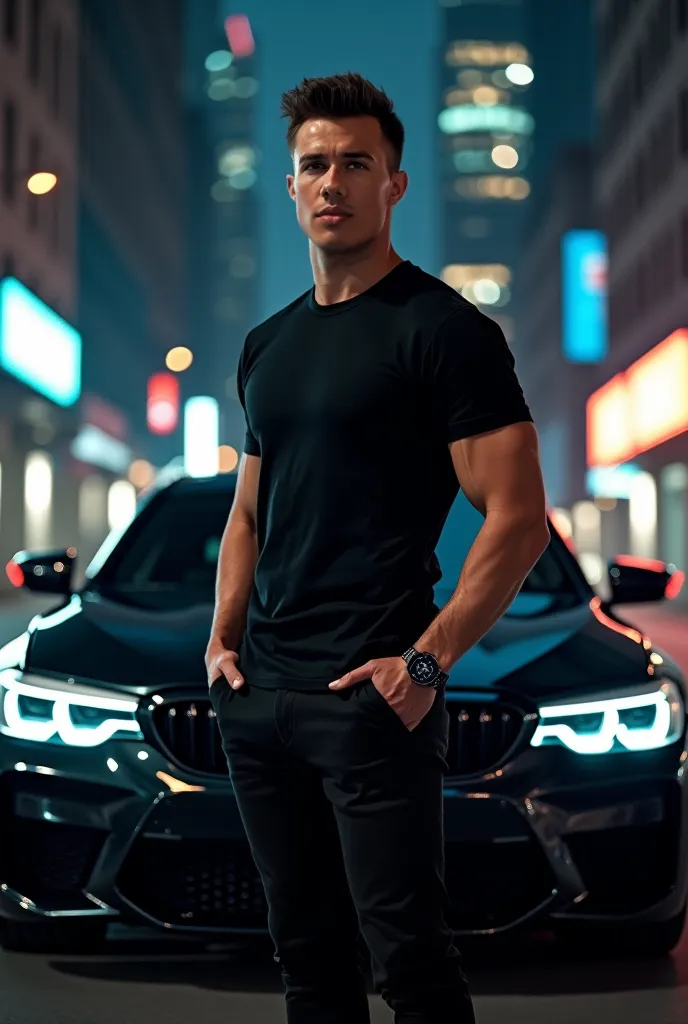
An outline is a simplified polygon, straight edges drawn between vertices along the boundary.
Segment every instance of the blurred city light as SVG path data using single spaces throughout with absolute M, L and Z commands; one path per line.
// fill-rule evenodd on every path
M 605 234 L 597 230 L 576 229 L 568 231 L 562 236 L 562 304 L 563 326 L 562 336 L 563 354 L 568 361 L 579 363 L 595 363 L 604 360 L 608 350 L 607 309 L 607 246 Z
M 629 512 L 630 544 L 631 550 L 635 555 L 652 558 L 656 556 L 657 526 L 657 487 L 653 475 L 648 472 L 640 472 L 631 479 L 629 498 Z
M 72 406 L 81 394 L 81 358 L 82 346 L 80 333 L 14 277 L 8 277 L 0 282 L 0 367 L 35 390 L 61 406 Z
M 221 445 L 218 452 L 219 460 L 219 473 L 229 473 L 233 471 L 238 464 L 239 458 L 237 451 L 232 447 L 228 445 Z
M 519 159 L 519 155 L 515 148 L 508 145 L 501 144 L 494 147 L 491 154 L 492 161 L 498 166 L 503 169 L 513 169 L 518 163 Z
M 527 49 L 519 42 L 497 43 L 469 40 L 462 40 L 450 44 L 446 54 L 446 63 L 450 66 L 458 66 L 475 65 L 493 67 L 500 65 L 527 64 L 530 59 Z
M 170 371 L 177 372 L 182 372 L 189 368 L 193 361 L 193 354 L 190 349 L 184 346 L 177 346 L 168 351 L 165 361 L 166 366 Z
M 495 106 L 499 101 L 500 95 L 497 89 L 492 86 L 484 85 L 480 85 L 474 89 L 472 97 L 474 103 L 480 106 Z
M 204 477 L 217 475 L 219 467 L 219 408 L 217 400 L 208 396 L 194 396 L 185 402 L 184 415 L 184 466 L 187 474 L 192 477 Z
M 132 484 L 125 480 L 118 480 L 111 485 L 108 492 L 107 507 L 108 524 L 111 530 L 116 531 L 121 530 L 129 524 L 134 517 L 136 510 L 136 491 Z
M 30 192 L 36 195 L 44 195 L 51 191 L 57 184 L 58 179 L 54 173 L 48 172 L 38 172 L 31 175 L 27 182 L 27 187 Z
M 177 377 L 170 373 L 158 373 L 151 376 L 148 381 L 147 410 L 147 424 L 151 432 L 158 435 L 164 435 L 172 433 L 177 426 L 179 413 L 179 383 Z
M 232 62 L 232 54 L 226 50 L 218 50 L 209 54 L 205 61 L 205 67 L 210 73 L 215 73 L 229 68 Z
M 523 63 L 512 63 L 506 67 L 505 74 L 508 80 L 514 84 L 522 86 L 530 84 L 534 79 L 534 74 L 532 68 Z
M 235 14 L 226 18 L 224 25 L 230 49 L 235 57 L 246 57 L 252 55 L 256 49 L 249 19 L 245 14 Z
M 118 439 L 111 436 L 93 424 L 82 424 L 70 445 L 70 452 L 74 458 L 84 463 L 104 468 L 115 473 L 121 473 L 125 471 L 131 460 L 131 450 L 128 445 Z
M 628 499 L 630 495 L 631 481 L 640 471 L 639 467 L 631 463 L 614 466 L 591 466 L 586 472 L 586 489 L 593 498 L 605 498 Z
M 210 99 L 214 101 L 224 101 L 231 98 L 234 94 L 234 90 L 235 82 L 230 78 L 217 78 L 208 84 L 207 93 Z
M 520 177 L 501 175 L 485 175 L 471 177 L 467 176 L 459 179 L 455 182 L 455 192 L 463 197 L 472 198 L 522 200 L 527 198 L 530 193 L 530 183 L 525 179 Z
M 633 364 L 590 395 L 587 402 L 587 465 L 615 465 L 644 452 L 688 430 L 688 330 L 677 330 Z
M 128 471 L 128 479 L 133 486 L 140 490 L 150 485 L 153 481 L 155 477 L 155 471 L 151 463 L 143 459 L 139 459 L 132 462 Z
M 480 131 L 498 131 L 526 135 L 531 134 L 534 127 L 534 118 L 530 113 L 522 109 L 504 105 L 486 106 L 482 107 L 469 104 L 463 104 L 445 108 L 438 116 L 438 125 L 441 131 L 447 134 L 456 134 Z
M 501 292 L 500 287 L 492 280 L 484 278 L 477 280 L 473 285 L 473 293 L 477 302 L 481 304 L 485 304 L 489 305 L 496 304 L 499 300 Z
M 51 457 L 44 451 L 33 451 L 27 457 L 25 467 L 24 490 L 25 526 L 26 548 L 39 548 L 48 546 L 50 533 L 50 515 L 53 492 L 53 469 Z

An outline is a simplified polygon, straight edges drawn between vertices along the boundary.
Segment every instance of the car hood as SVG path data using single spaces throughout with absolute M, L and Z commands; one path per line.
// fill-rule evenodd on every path
M 539 699 L 559 694 L 646 680 L 649 655 L 638 632 L 585 603 L 563 609 L 545 595 L 519 595 L 507 613 L 452 670 L 448 687 L 461 690 L 505 689 Z M 31 637 L 26 666 L 28 670 L 103 682 L 140 694 L 169 685 L 206 685 L 204 656 L 213 610 L 209 602 L 172 610 L 135 607 L 85 591 L 54 611 L 37 616 L 29 626 Z

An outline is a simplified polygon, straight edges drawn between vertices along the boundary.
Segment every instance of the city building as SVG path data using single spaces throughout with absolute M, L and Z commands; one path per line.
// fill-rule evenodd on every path
M 199 356 L 191 377 L 196 393 L 214 398 L 219 404 L 219 441 L 237 453 L 243 450 L 245 424 L 236 389 L 236 368 L 245 337 L 260 319 L 260 213 L 256 190 L 259 156 L 255 138 L 258 87 L 258 57 L 251 23 L 244 14 L 230 13 L 223 2 L 187 0 L 185 15 L 185 98 L 190 136 L 188 178 L 190 275 L 188 333 Z M 231 468 L 234 457 L 231 451 L 223 469 Z
M 119 525 L 131 513 L 136 486 L 148 480 L 150 463 L 159 468 L 183 452 L 181 404 L 189 387 L 184 374 L 172 374 L 165 369 L 167 352 L 187 346 L 186 210 L 186 125 L 181 82 L 183 54 L 183 0 L 117 0 L 80 0 L 79 95 L 78 324 L 83 340 L 83 379 L 91 400 L 82 423 L 87 435 L 74 469 L 83 478 L 79 517 L 80 529 L 94 540 L 85 547 L 92 548 L 108 527 Z M 129 480 L 129 465 L 137 463 Z
M 70 461 L 69 447 L 78 430 L 78 402 L 81 390 L 81 341 L 75 326 L 77 315 L 76 209 L 78 180 L 77 103 L 78 0 L 5 0 L 0 7 L 0 560 L 2 564 L 21 547 L 74 543 L 72 526 L 77 502 L 77 485 L 63 472 Z M 0 590 L 10 585 L 1 577 Z
M 595 185 L 597 203 L 609 246 L 609 355 L 597 368 L 587 405 L 587 464 L 604 482 L 594 496 L 608 499 L 613 508 L 599 511 L 595 525 L 589 506 L 584 515 L 596 532 L 604 555 L 608 536 L 612 545 L 627 537 L 632 554 L 663 558 L 685 568 L 688 558 L 688 0 L 599 0 L 596 11 L 599 48 L 597 87 L 601 141 Z
M 443 268 L 441 277 L 500 323 L 510 344 L 516 341 L 513 307 L 515 276 L 522 249 L 525 212 L 531 190 L 528 169 L 531 160 L 534 119 L 528 107 L 528 94 L 533 75 L 531 54 L 524 42 L 528 26 L 528 4 L 519 0 L 473 0 L 457 5 L 451 0 L 444 0 L 441 30 L 442 45 L 440 110 L 438 122 Z

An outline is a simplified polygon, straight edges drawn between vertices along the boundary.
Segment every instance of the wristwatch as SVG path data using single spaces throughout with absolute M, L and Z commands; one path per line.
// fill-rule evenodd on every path
M 408 672 L 413 682 L 420 686 L 438 688 L 446 683 L 449 677 L 447 673 L 442 672 L 435 656 L 427 652 L 420 652 L 414 647 L 410 647 L 402 656 L 407 665 Z

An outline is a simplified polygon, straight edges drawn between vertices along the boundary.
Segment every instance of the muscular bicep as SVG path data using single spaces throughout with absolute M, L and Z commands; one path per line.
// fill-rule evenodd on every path
M 261 464 L 261 457 L 243 453 L 239 466 L 235 496 L 230 515 L 230 520 L 241 520 L 255 530 L 257 523 L 257 512 L 258 492 Z
M 546 519 L 546 499 L 539 457 L 537 432 L 531 422 L 522 422 L 452 442 L 449 447 L 453 463 L 459 483 L 470 503 L 485 516 L 489 511 L 506 510 L 528 519 Z

